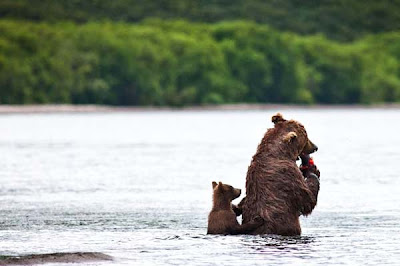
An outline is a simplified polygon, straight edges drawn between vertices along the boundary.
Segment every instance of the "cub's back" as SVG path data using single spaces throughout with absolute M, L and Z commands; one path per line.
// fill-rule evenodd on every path
M 207 234 L 225 234 L 229 233 L 229 229 L 233 228 L 238 225 L 239 225 L 237 221 L 235 213 L 231 210 L 220 210 L 216 211 L 211 211 L 208 217 L 208 227 Z

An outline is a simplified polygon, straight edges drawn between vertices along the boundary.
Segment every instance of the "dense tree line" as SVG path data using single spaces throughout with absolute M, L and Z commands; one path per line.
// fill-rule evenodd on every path
M 350 43 L 342 43 L 330 40 L 321 35 L 307 36 L 280 32 L 265 25 L 242 21 L 221 22 L 213 24 L 193 23 L 182 20 L 168 21 L 152 19 L 135 24 L 116 22 L 94 22 L 78 24 L 72 22 L 42 23 L 7 20 L 0 20 L 0 103 L 14 104 L 23 103 L 90 103 L 124 105 L 174 105 L 245 102 L 278 103 L 363 103 L 400 101 L 400 32 L 394 32 L 368 36 Z
M 96 20 L 106 20 L 130 22 L 137 22 L 150 17 L 156 17 L 164 19 L 184 19 L 196 22 L 216 22 L 224 20 L 249 20 L 270 25 L 276 29 L 304 34 L 322 33 L 329 38 L 340 40 L 353 40 L 369 33 L 375 33 L 386 32 L 400 29 L 400 0 L 325 0 L 321 1 L 285 0 L 200 0 L 193 1 L 183 0 L 78 0 L 1 0 L 0 5 L 0 17 L 7 18 L 13 18 L 52 22 L 62 20 L 74 21 L 79 23 Z

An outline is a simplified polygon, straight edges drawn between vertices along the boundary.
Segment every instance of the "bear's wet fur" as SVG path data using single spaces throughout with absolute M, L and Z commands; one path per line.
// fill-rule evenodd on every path
M 208 217 L 208 227 L 207 234 L 222 234 L 226 235 L 231 234 L 247 234 L 251 232 L 264 223 L 260 217 L 255 216 L 252 220 L 245 224 L 241 225 L 238 222 L 236 217 L 240 212 L 236 206 L 232 205 L 232 201 L 240 196 L 241 190 L 233 187 L 227 184 L 212 182 L 213 194 L 213 206 L 211 211 Z
M 306 176 L 303 175 L 296 163 L 296 159 L 302 154 L 310 154 L 318 149 L 308 138 L 305 128 L 299 122 L 292 120 L 286 120 L 278 113 L 272 117 L 274 128 L 268 129 L 260 143 L 249 167 L 246 178 L 246 196 L 239 205 L 243 213 L 243 224 L 248 223 L 256 217 L 260 216 L 265 220 L 264 224 L 251 232 L 251 234 L 301 235 L 301 229 L 299 219 L 299 215 L 309 215 L 317 204 L 317 200 L 319 189 L 319 179 L 315 173 L 311 172 Z M 315 172 L 320 172 L 315 168 Z

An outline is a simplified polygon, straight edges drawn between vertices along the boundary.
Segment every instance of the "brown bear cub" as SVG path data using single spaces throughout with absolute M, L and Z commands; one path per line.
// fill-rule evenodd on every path
M 232 205 L 232 201 L 240 196 L 241 190 L 220 182 L 217 184 L 216 182 L 212 182 L 213 192 L 213 207 L 208 217 L 208 227 L 207 234 L 244 234 L 249 233 L 257 228 L 263 224 L 263 220 L 261 217 L 257 217 L 253 220 L 245 224 L 241 225 L 237 222 L 236 216 L 240 215 L 241 211 L 236 206 Z

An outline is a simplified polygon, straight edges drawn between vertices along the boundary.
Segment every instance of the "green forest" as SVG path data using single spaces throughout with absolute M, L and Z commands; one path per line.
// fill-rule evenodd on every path
M 300 1 L 296 0 L 278 1 L 204 1 L 162 0 L 151 1 L 137 0 L 98 1 L 3 0 L 0 5 L 0 104 L 68 103 L 88 104 L 175 106 L 230 103 L 255 103 L 342 104 L 400 102 L 400 1 Z

